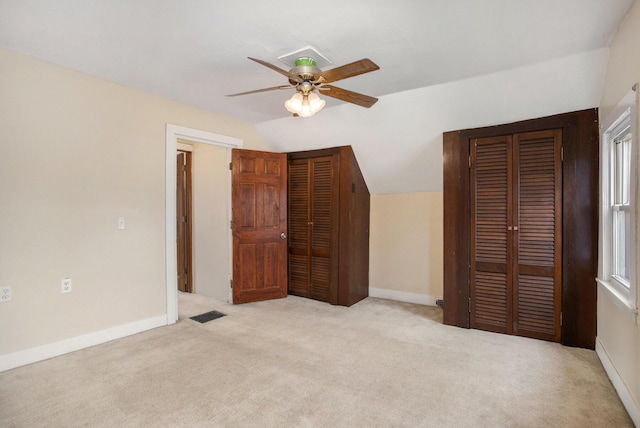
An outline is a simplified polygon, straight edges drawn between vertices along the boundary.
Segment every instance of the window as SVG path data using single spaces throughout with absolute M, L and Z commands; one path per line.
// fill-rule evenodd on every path
M 629 256 L 630 249 L 633 244 L 631 237 L 631 224 L 630 187 L 631 148 L 632 142 L 630 126 L 630 111 L 628 108 L 621 118 L 621 122 L 609 133 L 611 164 L 610 177 L 611 187 L 610 208 L 612 212 L 612 275 L 615 280 L 619 281 L 624 288 L 629 289 L 630 282 L 629 264 L 631 260 Z
M 637 114 L 637 98 L 635 90 L 631 90 L 602 123 L 601 148 L 601 211 L 599 268 L 598 281 L 608 291 L 616 297 L 618 301 L 633 312 L 637 312 L 636 242 L 637 243 L 635 220 L 638 203 L 636 196 L 638 144 L 636 128 Z

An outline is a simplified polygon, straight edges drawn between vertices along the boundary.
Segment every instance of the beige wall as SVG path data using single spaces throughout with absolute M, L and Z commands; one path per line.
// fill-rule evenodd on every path
M 635 401 L 636 415 L 640 408 L 640 328 L 634 320 L 632 315 L 614 303 L 613 298 L 610 294 L 600 290 L 598 296 L 598 340 Z M 600 107 L 600 115 L 601 121 L 631 88 L 634 83 L 640 82 L 640 3 L 636 1 L 623 23 L 611 46 L 609 61 L 604 90 Z
M 443 214 L 443 192 L 421 192 L 419 193 L 387 194 L 371 194 L 370 239 L 370 287 L 398 292 L 415 294 L 425 296 L 427 302 L 434 304 L 434 299 L 443 297 L 443 238 L 442 234 Z
M 230 158 L 227 148 L 203 144 L 195 144 L 193 152 L 193 166 L 192 170 L 193 186 L 193 245 L 194 293 L 203 295 L 228 302 L 229 292 L 230 259 L 229 224 L 230 172 L 228 165 Z
M 0 330 L 0 355 L 6 354 L 166 314 L 165 247 L 165 125 L 169 123 L 243 139 L 248 149 L 269 149 L 267 145 L 250 124 L 154 96 L 5 50 L 0 50 L 0 146 L 0 285 L 12 285 L 13 301 L 0 304 L 0 325 L 11 327 Z M 60 279 L 73 277 L 73 292 L 66 294 L 60 293 Z M 126 230 L 117 230 L 118 216 L 126 217 Z

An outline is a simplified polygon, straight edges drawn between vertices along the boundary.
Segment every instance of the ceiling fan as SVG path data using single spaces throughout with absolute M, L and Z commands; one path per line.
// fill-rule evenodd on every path
M 341 80 L 377 70 L 380 68 L 369 59 L 364 59 L 325 71 L 318 68 L 314 59 L 310 57 L 301 57 L 295 60 L 295 65 L 291 70 L 287 71 L 265 61 L 249 57 L 249 59 L 267 67 L 287 77 L 290 85 L 285 85 L 266 88 L 245 92 L 227 95 L 231 97 L 275 90 L 295 89 L 296 93 L 290 99 L 285 102 L 285 107 L 296 116 L 309 117 L 322 109 L 326 102 L 321 99 L 316 92 L 320 92 L 324 95 L 368 108 L 374 105 L 379 100 L 373 97 L 340 88 L 328 84 Z

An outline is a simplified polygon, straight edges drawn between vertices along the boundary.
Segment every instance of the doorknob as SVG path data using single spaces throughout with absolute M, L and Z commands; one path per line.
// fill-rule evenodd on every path
M 280 236 L 280 237 L 282 240 L 286 239 L 287 236 L 283 231 Z

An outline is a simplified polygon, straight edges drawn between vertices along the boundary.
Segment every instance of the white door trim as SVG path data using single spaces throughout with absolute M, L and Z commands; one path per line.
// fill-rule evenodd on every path
M 167 318 L 167 324 L 172 324 L 176 322 L 178 317 L 177 278 L 177 247 L 176 238 L 177 234 L 175 216 L 176 218 L 176 165 L 175 156 L 179 139 L 229 148 L 242 148 L 244 141 L 241 139 L 175 125 L 166 124 L 166 141 L 165 214 L 166 280 L 167 306 L 166 310 Z

